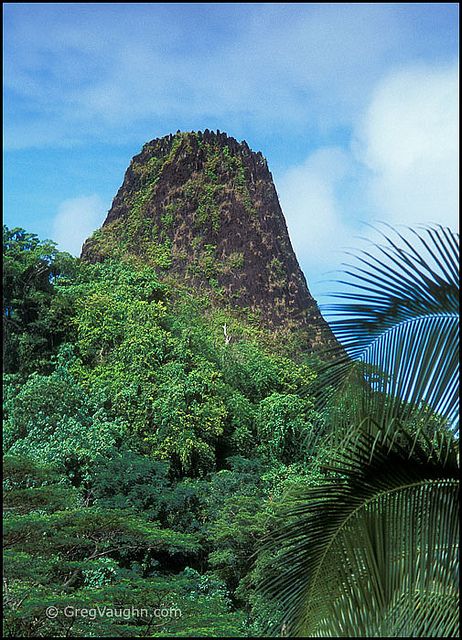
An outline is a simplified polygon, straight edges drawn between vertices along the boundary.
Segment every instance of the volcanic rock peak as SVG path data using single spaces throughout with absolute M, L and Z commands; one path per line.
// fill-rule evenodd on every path
M 135 256 L 163 272 L 173 274 L 196 287 L 219 291 L 221 298 L 238 307 L 245 307 L 257 313 L 268 326 L 282 326 L 306 329 L 308 346 L 324 345 L 332 340 L 332 335 L 307 287 L 306 281 L 294 253 L 271 174 L 262 152 L 253 152 L 245 141 L 241 142 L 219 131 L 179 132 L 148 142 L 132 160 L 102 228 L 86 241 L 82 250 L 82 259 L 98 261 L 108 257 Z

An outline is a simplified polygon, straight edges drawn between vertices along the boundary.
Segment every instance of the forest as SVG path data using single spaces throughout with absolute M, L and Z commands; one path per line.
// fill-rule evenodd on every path
M 156 268 L 125 257 L 91 263 L 58 251 L 55 244 L 23 229 L 3 227 L 4 458 L 4 636 L 9 637 L 368 637 L 457 637 L 459 632 L 458 593 L 458 235 L 444 227 L 411 229 L 412 241 L 403 233 L 387 228 L 374 251 L 358 252 L 340 279 L 344 284 L 326 315 L 340 345 L 317 353 L 287 335 L 263 328 L 251 314 L 219 304 L 210 293 L 161 276 Z

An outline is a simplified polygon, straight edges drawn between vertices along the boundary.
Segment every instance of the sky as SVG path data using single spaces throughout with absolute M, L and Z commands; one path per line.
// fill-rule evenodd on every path
M 425 222 L 458 228 L 458 5 L 454 3 L 280 3 L 264 4 L 242 3 L 4 3 L 4 223 L 57 241 L 59 248 L 78 256 L 83 240 L 102 224 L 131 159 L 147 141 L 178 131 L 220 129 L 265 155 L 273 176 L 294 247 L 313 296 L 322 303 L 329 300 L 327 281 L 338 272 L 348 250 L 361 247 L 362 237 L 374 238 L 373 226 L 382 223 L 413 226 Z

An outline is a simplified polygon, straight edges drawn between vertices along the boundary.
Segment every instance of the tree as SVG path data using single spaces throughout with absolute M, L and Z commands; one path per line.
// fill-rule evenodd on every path
M 9 229 L 3 226 L 3 326 L 4 330 L 3 351 L 5 372 L 27 374 L 47 365 L 51 354 L 64 338 L 64 325 L 63 318 L 67 313 L 65 308 L 58 305 L 52 309 L 55 293 L 55 283 L 73 272 L 75 261 L 69 254 L 58 252 L 55 243 L 48 241 L 40 241 L 38 237 L 20 228 Z
M 68 618 L 63 612 L 64 607 L 89 608 L 107 605 L 125 607 L 130 604 L 139 607 L 149 605 L 155 607 L 167 606 L 175 602 L 174 589 L 171 583 L 158 584 L 158 580 L 142 580 L 146 575 L 151 577 L 159 557 L 172 556 L 194 557 L 200 549 L 196 537 L 162 528 L 132 510 L 83 505 L 78 490 L 62 477 L 59 468 L 34 462 L 27 458 L 7 455 L 5 461 L 4 563 L 5 635 L 9 637 L 48 637 L 92 635 L 100 631 L 101 635 L 119 635 L 117 628 L 120 619 L 101 618 L 97 620 Z M 48 606 L 56 607 L 60 614 L 55 619 L 46 616 Z M 134 622 L 148 627 L 149 620 L 141 619 Z
M 347 269 L 356 290 L 338 295 L 345 301 L 333 307 L 338 319 L 332 325 L 346 351 L 327 365 L 321 377 L 324 387 L 319 397 L 325 402 L 327 387 L 350 408 L 331 415 L 338 421 L 330 426 L 341 435 L 341 445 L 335 449 L 322 486 L 311 488 L 299 488 L 285 499 L 278 526 L 267 541 L 262 557 L 267 562 L 266 572 L 261 572 L 260 590 L 285 612 L 277 623 L 285 636 L 458 636 L 458 474 L 457 437 L 458 309 L 457 234 L 440 227 L 413 231 L 416 242 L 412 245 L 403 233 L 387 240 L 378 257 L 369 252 L 361 254 L 356 266 Z

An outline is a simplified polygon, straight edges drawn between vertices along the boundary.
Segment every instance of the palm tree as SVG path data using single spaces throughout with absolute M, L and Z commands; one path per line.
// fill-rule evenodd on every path
M 294 636 L 396 637 L 401 636 L 441 637 L 458 635 L 458 457 L 457 453 L 458 379 L 458 235 L 440 226 L 411 231 L 413 243 L 402 233 L 384 234 L 385 244 L 376 251 L 359 253 L 355 264 L 346 266 L 348 292 L 337 295 L 343 300 L 329 309 L 335 316 L 331 325 L 344 348 L 322 370 L 317 395 L 322 404 L 340 403 L 342 410 L 330 413 L 334 418 L 329 446 L 335 447 L 323 484 L 315 488 L 300 487 L 287 496 L 279 515 L 280 523 L 265 543 L 264 556 L 273 558 L 261 579 L 260 590 L 284 611 L 280 634 Z

